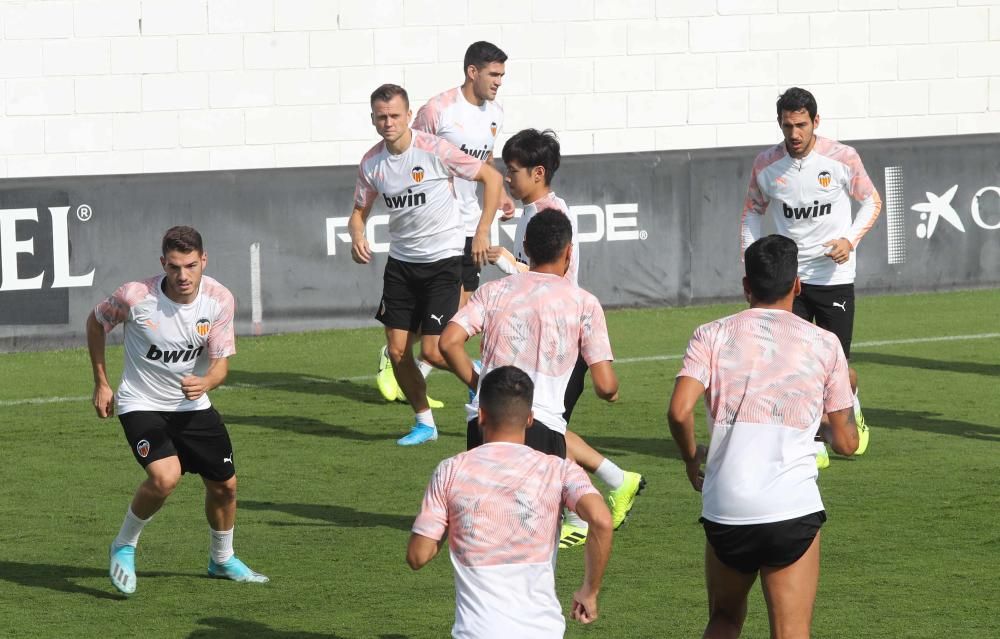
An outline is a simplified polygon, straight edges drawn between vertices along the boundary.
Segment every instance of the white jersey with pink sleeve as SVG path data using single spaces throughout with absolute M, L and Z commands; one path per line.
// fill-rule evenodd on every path
M 422 508 L 412 527 L 412 532 L 433 540 L 442 540 L 447 532 L 456 588 L 456 612 L 452 637 L 472 639 L 551 639 L 564 637 L 565 621 L 554 587 L 554 559 L 562 506 L 574 511 L 580 498 L 598 493 L 583 470 L 575 463 L 513 443 L 488 443 L 440 462 L 425 492 Z
M 355 207 L 370 208 L 381 194 L 389 215 L 390 256 L 398 260 L 414 263 L 428 263 L 463 254 L 465 238 L 461 216 L 452 182 L 453 178 L 474 179 L 482 165 L 481 161 L 464 153 L 449 142 L 423 131 L 413 130 L 410 148 L 396 156 L 387 150 L 384 141 L 375 145 L 362 159 L 355 189 Z
M 588 366 L 613 359 L 604 312 L 596 297 L 560 276 L 529 271 L 493 281 L 479 287 L 466 305 L 451 319 L 470 335 L 483 334 L 480 346 L 482 366 L 481 377 L 501 366 L 514 365 L 530 376 L 535 385 L 533 403 L 534 417 L 554 431 L 565 434 L 566 423 L 563 417 L 565 392 L 578 356 L 582 355 Z M 478 406 L 478 395 L 468 407 L 470 420 L 475 417 Z
M 741 256 L 749 245 L 761 237 L 763 216 L 770 210 L 778 233 L 794 240 L 798 247 L 799 276 L 802 282 L 817 285 L 853 284 L 856 274 L 856 251 L 851 251 L 848 261 L 839 265 L 828 256 L 830 249 L 822 244 L 845 237 L 855 249 L 874 224 L 881 210 L 881 200 L 855 149 L 830 139 L 817 136 L 815 146 L 806 157 L 797 160 L 788 154 L 783 142 L 759 154 L 754 163 L 742 215 L 741 242 Z M 862 206 L 852 221 L 852 199 Z
M 564 200 L 557 196 L 551 190 L 547 195 L 532 203 L 524 206 L 521 216 L 517 220 L 514 237 L 513 254 L 516 260 L 524 264 L 529 264 L 529 258 L 524 249 L 524 242 L 527 224 L 536 213 L 542 210 L 553 209 L 563 212 L 570 219 L 572 230 L 572 236 L 571 240 L 573 248 L 570 264 L 566 276 L 574 285 L 578 285 L 579 263 L 579 246 L 577 220 Z
M 481 105 L 470 104 L 459 88 L 454 88 L 431 98 L 418 112 L 412 124 L 412 128 L 430 133 L 446 140 L 470 156 L 485 162 L 493 152 L 496 139 L 502 128 L 504 111 L 496 101 L 486 101 Z M 471 238 L 475 234 L 482 212 L 481 202 L 477 192 L 477 182 L 456 177 L 454 183 L 455 191 L 461 210 L 466 236 Z
M 743 525 L 782 521 L 814 513 L 824 509 L 818 487 L 814 440 L 823 414 L 854 406 L 845 356 L 835 335 L 783 310 L 750 309 L 698 327 L 690 341 L 679 376 L 691 377 L 704 385 L 711 438 L 703 488 L 703 518 L 720 524 Z
M 163 274 L 141 281 L 126 283 L 94 308 L 95 317 L 109 333 L 117 324 L 124 324 L 124 369 L 116 397 L 117 413 L 122 414 L 134 411 L 155 411 L 172 412 L 201 410 L 212 406 L 208 396 L 204 394 L 196 400 L 186 400 L 181 388 L 181 379 L 189 375 L 204 376 L 212 359 L 228 358 L 236 352 L 234 323 L 235 301 L 229 290 L 212 278 L 203 275 L 198 296 L 190 304 L 180 304 L 171 300 L 163 290 Z

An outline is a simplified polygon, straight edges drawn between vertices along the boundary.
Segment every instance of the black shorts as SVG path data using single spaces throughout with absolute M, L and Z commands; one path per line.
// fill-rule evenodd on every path
M 589 368 L 581 355 L 579 355 L 567 385 L 564 397 L 564 409 L 563 418 L 568 424 L 576 404 L 583 392 L 586 374 Z
M 467 292 L 473 292 L 479 287 L 481 272 L 481 267 L 476 264 L 472 257 L 471 249 L 473 237 L 466 237 L 464 251 L 462 258 L 462 268 L 461 279 L 462 289 Z
M 832 285 L 815 285 L 802 283 L 801 294 L 794 299 L 793 311 L 796 315 L 834 333 L 840 341 L 846 357 L 849 358 L 852 338 L 855 309 L 855 297 L 854 284 Z
M 144 468 L 154 461 L 173 456 L 179 457 L 183 473 L 196 473 L 209 480 L 223 482 L 234 476 L 233 450 L 229 435 L 221 417 L 213 406 L 204 410 L 171 412 L 151 411 L 132 411 L 118 416 L 136 461 Z
M 566 459 L 566 440 L 563 434 L 549 428 L 536 419 L 531 426 L 525 432 L 525 445 L 540 452 Z M 473 418 L 467 425 L 467 451 L 483 444 L 483 440 L 479 425 L 478 418 Z
M 461 255 L 427 263 L 414 263 L 402 261 L 389 257 L 384 272 L 383 295 L 375 318 L 389 328 L 399 329 L 430 335 L 439 335 L 457 310 L 460 298 Z
M 762 567 L 783 567 L 794 563 L 800 559 L 809 548 L 827 518 L 824 510 L 794 519 L 770 523 L 743 525 L 727 525 L 701 519 L 707 539 L 721 562 L 742 573 L 751 574 L 756 572 Z

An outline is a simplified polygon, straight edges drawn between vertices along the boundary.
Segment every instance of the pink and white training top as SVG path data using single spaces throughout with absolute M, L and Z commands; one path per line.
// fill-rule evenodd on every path
M 822 244 L 834 239 L 847 238 L 855 249 L 873 224 L 881 211 L 881 200 L 855 149 L 830 139 L 816 136 L 815 147 L 804 159 L 790 157 L 783 142 L 759 154 L 754 162 L 742 216 L 741 243 L 741 257 L 749 245 L 761 237 L 763 217 L 766 211 L 770 210 L 778 233 L 794 240 L 798 246 L 799 276 L 802 282 L 819 285 L 851 284 L 856 280 L 856 252 L 852 251 L 847 262 L 839 265 L 827 256 L 830 249 Z M 862 204 L 852 223 L 852 198 Z
M 574 463 L 513 443 L 488 443 L 440 462 L 425 492 L 422 508 L 411 531 L 436 541 L 448 534 L 450 554 L 455 573 L 456 615 L 452 637 L 474 639 L 547 639 L 563 637 L 565 622 L 554 587 L 554 559 L 562 505 L 574 511 L 579 499 L 589 494 L 599 495 L 584 471 Z
M 508 365 L 516 366 L 530 376 L 534 385 L 533 416 L 554 431 L 565 434 L 566 423 L 563 418 L 565 391 L 577 359 L 581 353 L 588 366 L 613 359 L 604 312 L 596 297 L 560 276 L 530 271 L 509 276 L 480 286 L 467 303 L 450 321 L 461 326 L 470 336 L 483 333 L 481 343 L 482 377 L 495 368 Z M 467 406 L 469 419 L 475 418 L 478 407 L 478 396 Z
M 458 87 L 436 95 L 420 108 L 411 127 L 443 138 L 469 155 L 485 162 L 493 152 L 496 139 L 502 128 L 504 111 L 496 101 L 486 101 L 481 105 L 474 105 L 467 101 Z M 456 178 L 453 184 L 462 214 L 466 237 L 474 236 L 483 209 L 477 193 L 477 182 Z
M 371 207 L 381 193 L 389 215 L 390 256 L 399 260 L 414 263 L 427 263 L 464 254 L 465 233 L 452 181 L 454 177 L 472 180 L 479 171 L 483 162 L 463 152 L 447 141 L 423 131 L 412 130 L 411 146 L 401 154 L 392 155 L 382 140 L 365 154 L 360 164 L 355 193 L 355 206 L 362 208 Z
M 549 209 L 558 210 L 566 214 L 572 225 L 572 237 L 571 241 L 573 248 L 569 267 L 566 276 L 574 285 L 578 285 L 579 264 L 579 249 L 578 230 L 576 217 L 567 206 L 566 202 L 550 191 L 547 195 L 532 203 L 524 206 L 522 213 L 517 220 L 514 237 L 513 254 L 516 260 L 524 264 L 529 264 L 529 259 L 524 250 L 524 241 L 527 225 L 531 218 L 539 211 Z M 510 273 L 510 271 L 501 267 L 506 272 Z
M 690 340 L 679 376 L 693 377 L 707 388 L 705 398 L 711 437 L 703 488 L 703 518 L 714 522 L 735 525 L 775 522 L 802 516 L 824 509 L 816 481 L 814 437 L 824 413 L 854 407 L 845 355 L 835 335 L 783 310 L 750 309 L 698 327 Z
M 229 357 L 236 353 L 234 324 L 235 300 L 230 291 L 213 278 L 203 275 L 198 296 L 190 304 L 179 304 L 169 299 L 162 289 L 163 274 L 145 280 L 125 283 L 93 310 L 96 318 L 108 333 L 118 324 L 124 323 L 124 369 L 116 397 L 117 413 L 122 414 L 134 411 L 162 411 L 173 412 L 199 410 L 211 407 L 207 393 L 193 401 L 186 399 L 181 389 L 181 378 L 190 375 L 203 376 L 207 371 L 211 360 Z

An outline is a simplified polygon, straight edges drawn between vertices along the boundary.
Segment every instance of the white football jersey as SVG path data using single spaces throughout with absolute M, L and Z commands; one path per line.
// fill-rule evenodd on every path
M 464 227 L 452 182 L 453 178 L 474 179 L 482 165 L 481 161 L 463 152 L 445 140 L 420 130 L 412 130 L 411 147 L 397 156 L 388 151 L 384 141 L 378 143 L 364 156 L 360 164 L 355 193 L 355 206 L 362 208 L 372 206 L 380 193 L 389 214 L 390 256 L 398 260 L 414 263 L 428 263 L 463 254 L 465 241 Z
M 794 240 L 798 247 L 799 277 L 803 283 L 822 285 L 850 284 L 854 282 L 856 271 L 856 251 L 851 251 L 848 261 L 839 265 L 826 255 L 830 249 L 822 244 L 835 239 L 846 238 L 856 248 L 865 234 L 873 225 L 881 210 L 881 200 L 855 149 L 830 139 L 817 136 L 814 148 L 805 158 L 797 159 L 789 156 L 783 142 L 759 154 L 754 163 L 742 218 L 742 252 L 762 235 L 762 218 L 766 211 L 770 211 L 778 233 Z M 862 204 L 852 223 L 852 198 Z
M 547 195 L 532 203 L 524 206 L 521 216 L 517 220 L 514 237 L 513 254 L 516 260 L 525 264 L 529 264 L 529 258 L 524 249 L 524 241 L 527 225 L 531 218 L 540 210 L 553 209 L 561 211 L 569 218 L 572 229 L 572 237 L 571 241 L 573 248 L 569 267 L 565 276 L 575 285 L 578 285 L 579 262 L 579 246 L 577 221 L 565 201 L 556 196 L 551 190 Z
M 189 375 L 203 376 L 207 371 L 211 360 L 229 357 L 236 353 L 234 324 L 235 300 L 229 290 L 212 278 L 203 275 L 198 296 L 190 304 L 179 304 L 171 300 L 162 289 L 164 274 L 141 281 L 126 283 L 93 309 L 96 318 L 108 333 L 118 324 L 123 323 L 125 356 L 122 378 L 116 396 L 118 415 L 140 410 L 174 412 L 200 410 L 211 407 L 207 393 L 194 401 L 186 399 L 181 388 L 181 379 Z
M 480 106 L 469 103 L 459 88 L 454 88 L 430 99 L 418 112 L 411 127 L 445 139 L 469 155 L 485 162 L 493 152 L 496 139 L 502 128 L 503 110 L 496 101 L 486 101 Z M 477 195 L 477 182 L 457 178 L 454 182 L 455 190 L 462 214 L 466 237 L 474 235 L 482 213 L 481 201 Z

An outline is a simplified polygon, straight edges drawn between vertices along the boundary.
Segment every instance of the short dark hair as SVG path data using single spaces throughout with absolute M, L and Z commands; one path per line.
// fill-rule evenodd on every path
M 388 102 L 397 96 L 401 96 L 408 109 L 409 107 L 409 100 L 407 92 L 404 88 L 395 84 L 387 83 L 380 86 L 371 93 L 370 100 L 370 105 L 373 105 L 375 101 Z
M 203 243 L 202 238 L 199 232 L 190 226 L 174 226 L 167 230 L 163 237 L 161 245 L 162 255 L 164 256 L 171 251 L 175 251 L 181 253 L 188 253 L 196 250 L 199 254 L 203 253 Z
M 505 163 L 515 162 L 526 168 L 541 166 L 545 169 L 545 184 L 550 185 L 553 177 L 560 165 L 560 145 L 556 135 L 550 128 L 542 131 L 532 128 L 519 131 L 506 141 L 502 150 L 502 158 Z
M 531 411 L 533 399 L 534 384 L 529 376 L 519 368 L 512 366 L 502 366 L 491 371 L 482 378 L 479 391 L 479 405 L 488 417 L 491 425 L 502 425 L 514 422 L 522 424 L 526 423 Z
M 808 112 L 810 119 L 815 119 L 818 110 L 817 103 L 812 93 L 805 89 L 797 87 L 791 87 L 779 96 L 776 104 L 777 110 L 777 115 L 780 120 L 783 111 L 795 112 L 804 109 Z
M 525 231 L 524 242 L 524 248 L 532 263 L 537 265 L 553 263 L 561 253 L 572 241 L 572 225 L 566 214 L 556 209 L 546 208 L 538 212 L 529 220 Z
M 483 68 L 494 62 L 505 63 L 508 58 L 507 54 L 494 44 L 486 41 L 478 41 L 471 44 L 467 49 L 464 58 L 463 72 L 467 71 L 468 67 L 472 65 L 479 69 Z
M 773 303 L 783 298 L 792 290 L 798 269 L 798 250 L 795 242 L 789 238 L 776 234 L 772 234 L 757 240 L 746 249 L 744 256 L 746 276 L 751 293 L 756 301 L 767 304 Z

